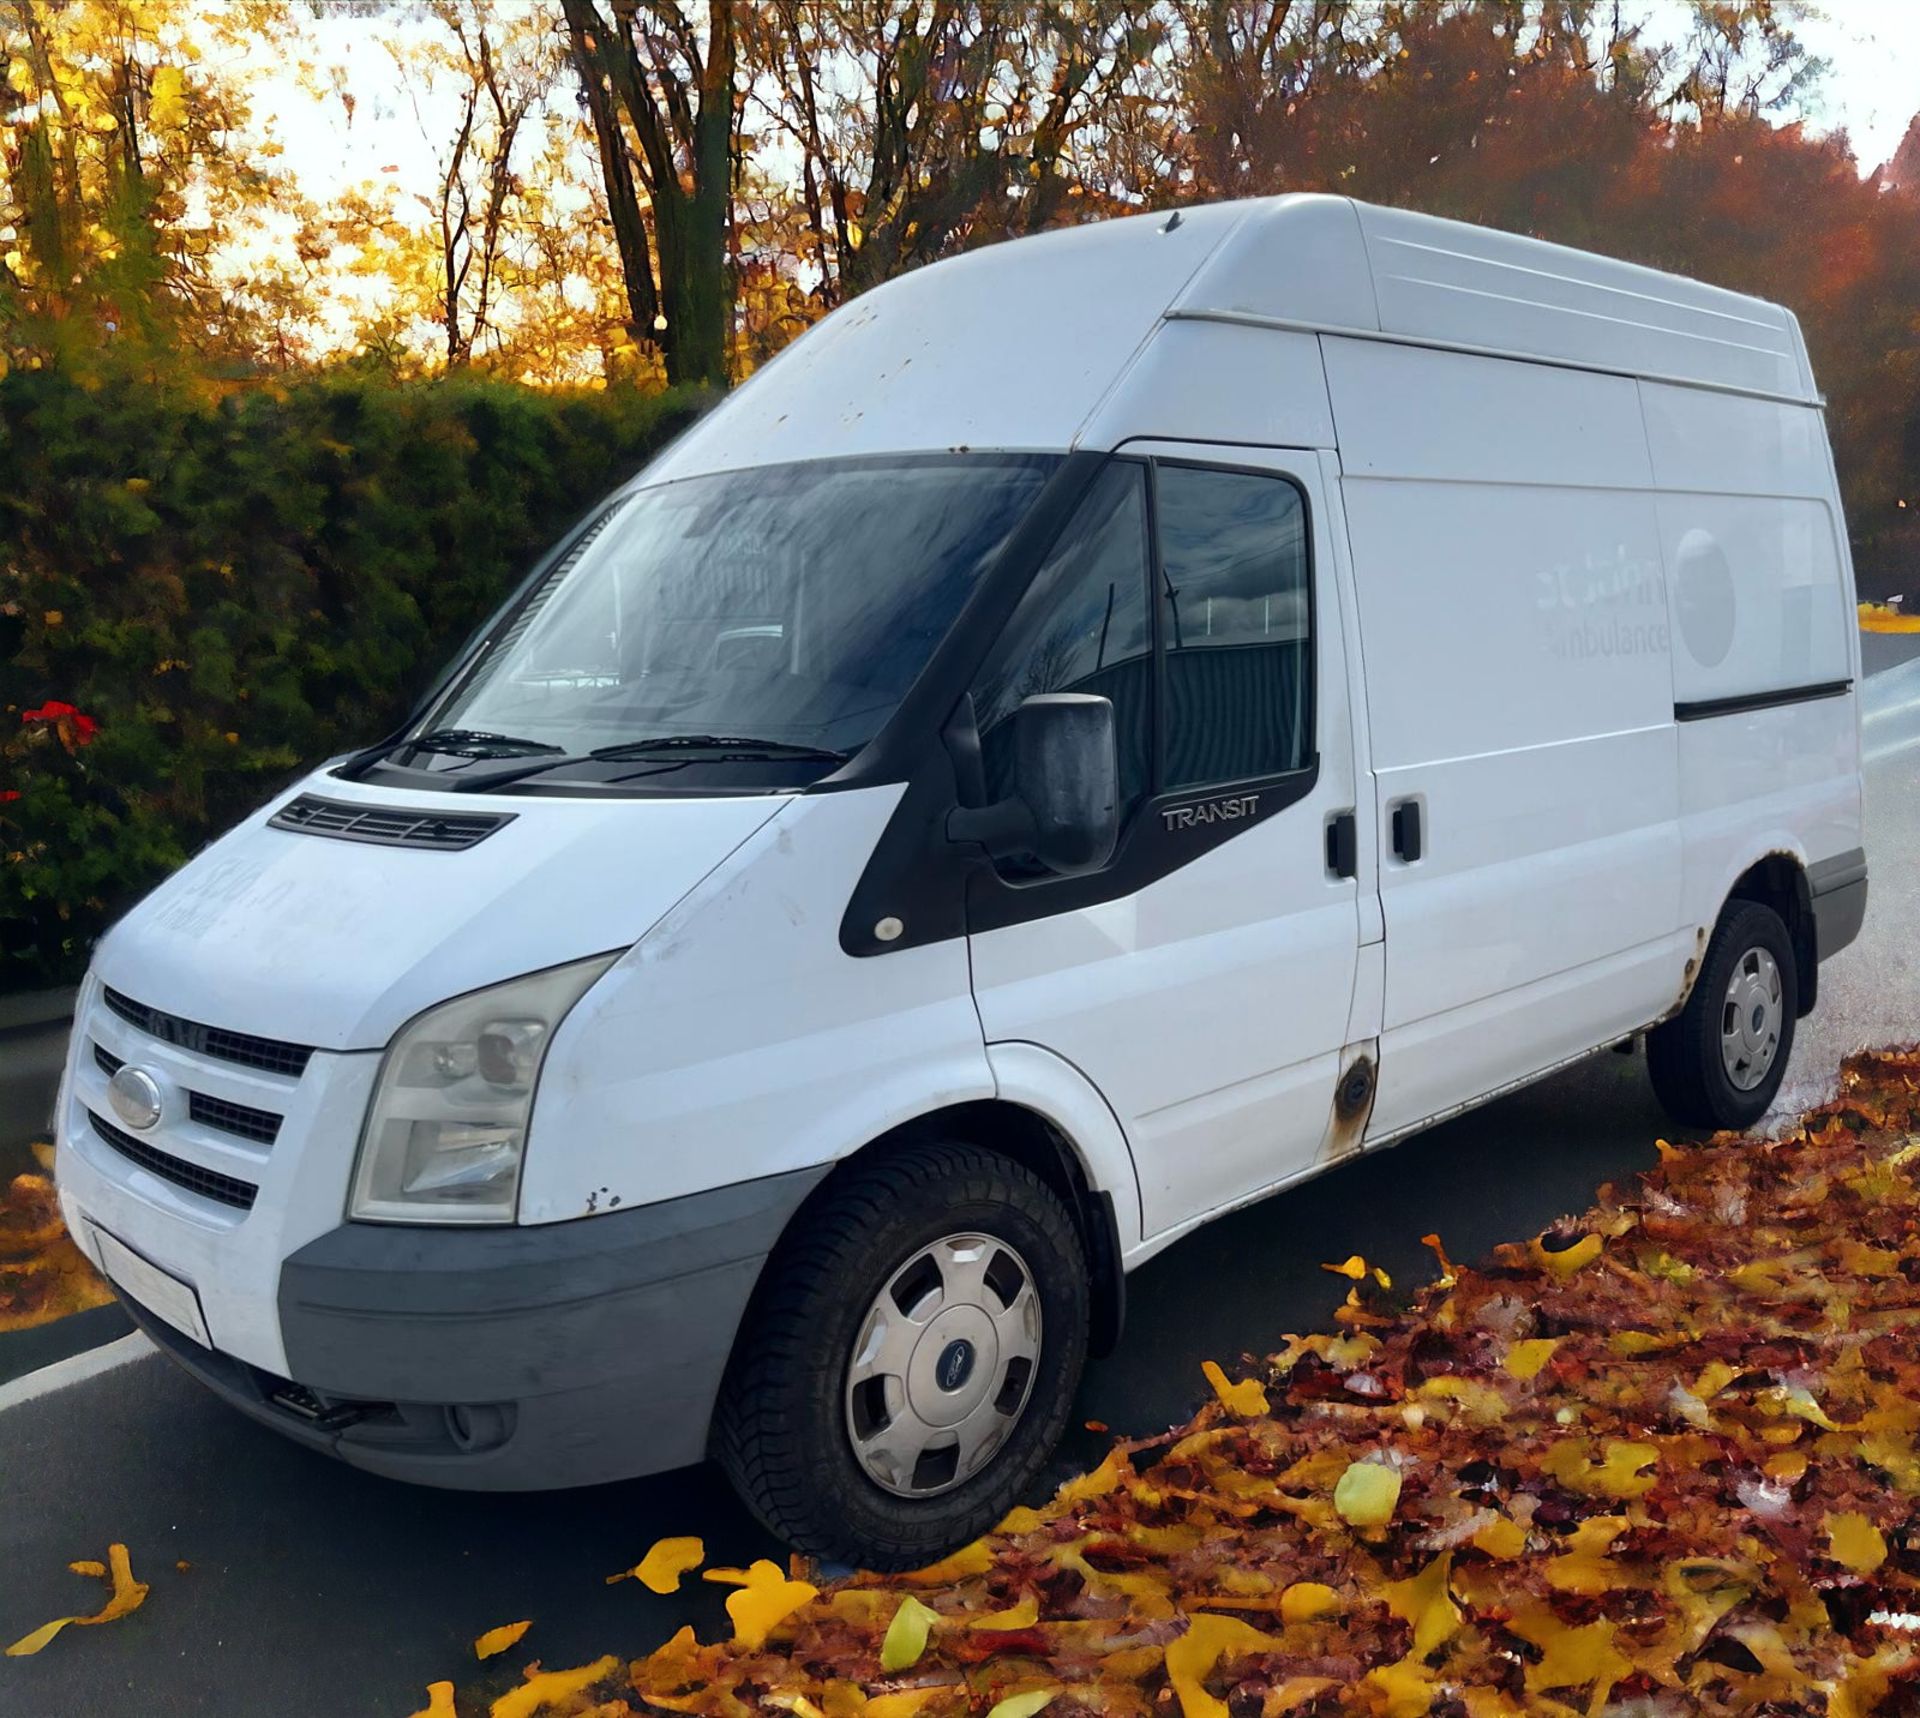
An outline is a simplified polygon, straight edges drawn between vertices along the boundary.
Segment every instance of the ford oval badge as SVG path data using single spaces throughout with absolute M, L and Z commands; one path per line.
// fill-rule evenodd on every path
M 113 1074 L 108 1087 L 109 1102 L 117 1117 L 128 1127 L 137 1131 L 151 1130 L 161 1119 L 163 1105 L 160 1086 L 144 1069 L 124 1065 Z

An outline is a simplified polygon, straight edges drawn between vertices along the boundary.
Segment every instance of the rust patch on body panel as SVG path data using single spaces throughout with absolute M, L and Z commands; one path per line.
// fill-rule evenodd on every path
M 1327 1153 L 1328 1161 L 1338 1161 L 1359 1151 L 1371 1113 L 1376 1089 L 1375 1066 L 1371 1056 L 1359 1055 L 1343 1070 L 1336 1087 Z

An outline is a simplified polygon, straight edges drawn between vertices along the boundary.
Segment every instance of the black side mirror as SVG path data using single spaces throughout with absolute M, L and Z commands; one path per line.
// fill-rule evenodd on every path
M 980 843 L 995 858 L 1029 852 L 1056 874 L 1073 875 L 1100 869 L 1110 860 L 1118 837 L 1118 770 L 1114 710 L 1107 698 L 1078 694 L 1045 694 L 1026 698 L 1011 717 L 1013 768 L 1012 794 L 991 806 L 952 811 L 947 823 L 949 839 Z

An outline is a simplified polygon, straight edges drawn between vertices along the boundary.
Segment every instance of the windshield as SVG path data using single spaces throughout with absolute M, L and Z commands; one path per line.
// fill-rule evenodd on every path
M 595 752 L 665 741 L 669 752 L 760 757 L 744 741 L 812 756 L 814 778 L 873 739 L 925 664 L 991 556 L 1029 507 L 1059 459 L 1048 455 L 945 455 L 813 462 L 713 474 L 640 490 L 617 504 L 589 544 L 532 594 L 491 648 L 414 730 L 422 767 L 457 767 L 476 756 L 580 759 Z

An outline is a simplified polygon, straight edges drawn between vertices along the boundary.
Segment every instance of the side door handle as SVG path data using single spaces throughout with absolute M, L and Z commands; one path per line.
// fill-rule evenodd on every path
M 1423 853 L 1423 824 L 1421 806 L 1417 800 L 1404 800 L 1393 806 L 1391 814 L 1391 843 L 1394 856 L 1403 862 L 1410 864 L 1419 861 Z
M 1326 868 L 1329 875 L 1336 878 L 1350 879 L 1357 876 L 1358 858 L 1357 822 L 1354 810 L 1345 810 L 1329 815 L 1326 826 Z

